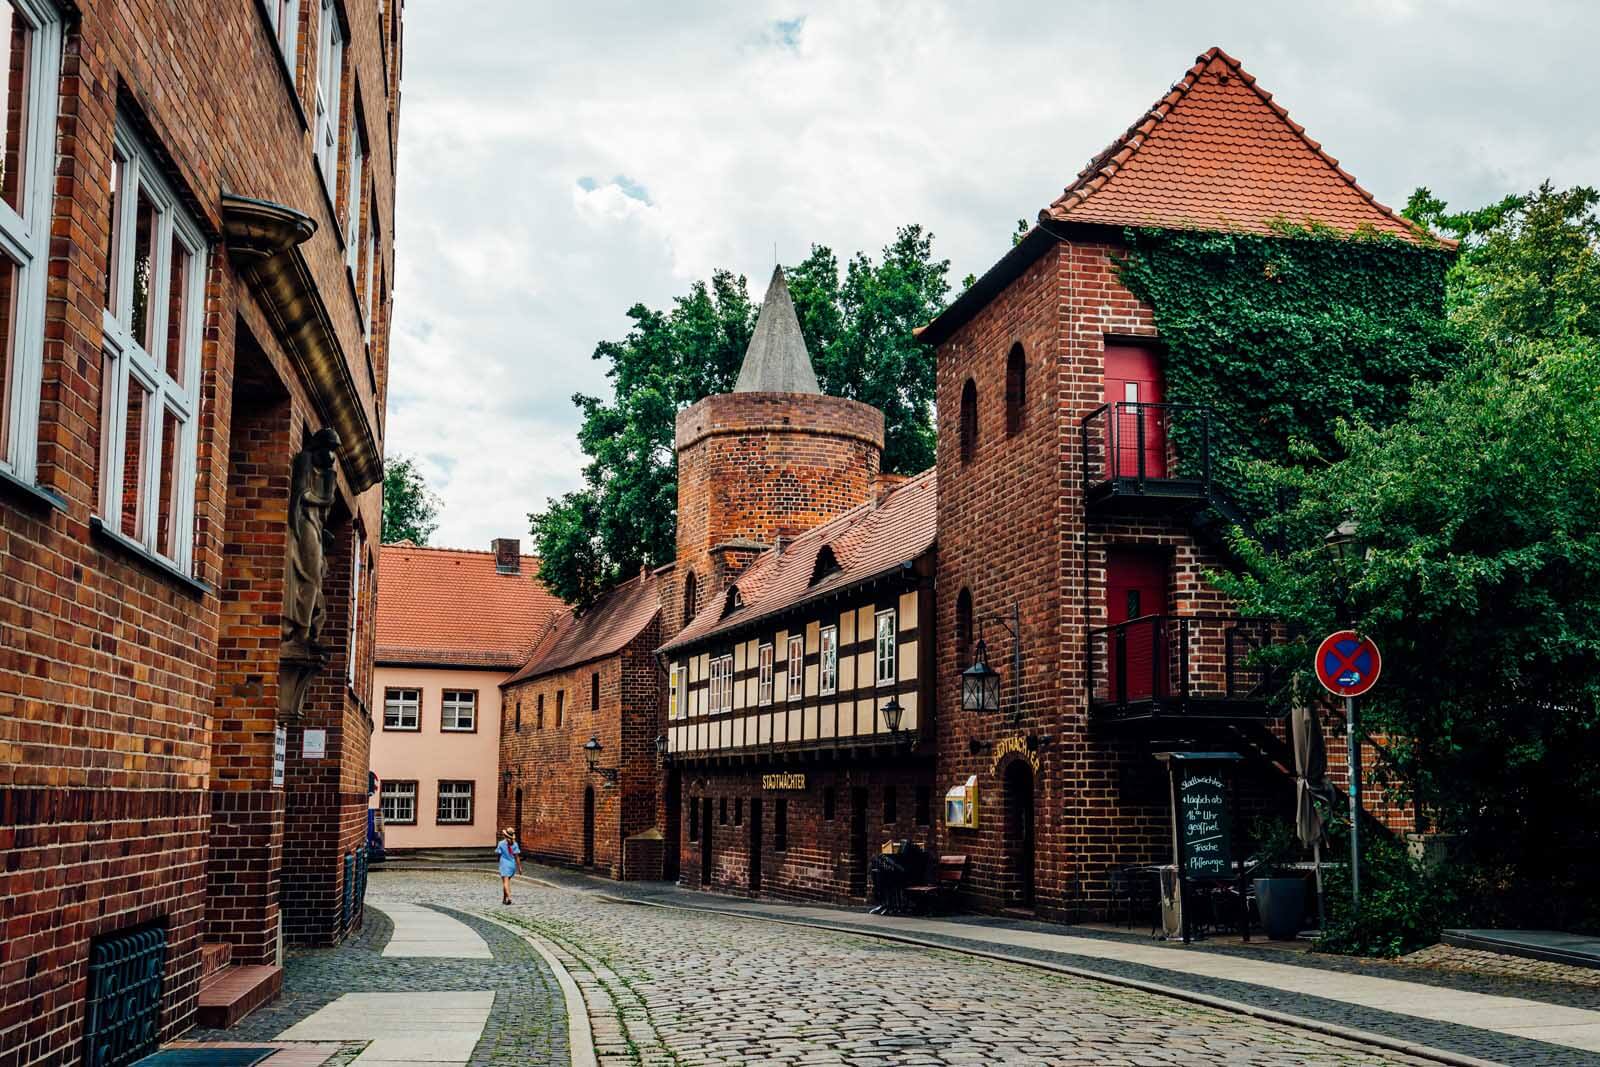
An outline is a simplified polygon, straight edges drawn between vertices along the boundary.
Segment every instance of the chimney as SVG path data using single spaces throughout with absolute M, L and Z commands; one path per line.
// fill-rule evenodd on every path
M 490 544 L 495 557 L 496 573 L 508 575 L 520 574 L 520 538 L 496 538 Z

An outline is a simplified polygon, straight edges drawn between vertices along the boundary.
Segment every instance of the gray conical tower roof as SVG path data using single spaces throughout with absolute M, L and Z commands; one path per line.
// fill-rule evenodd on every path
M 778 392 L 819 394 L 820 390 L 781 267 L 775 268 L 733 392 Z

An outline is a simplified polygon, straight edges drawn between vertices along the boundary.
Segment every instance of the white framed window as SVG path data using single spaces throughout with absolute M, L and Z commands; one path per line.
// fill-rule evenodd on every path
M 53 4 L 37 0 L 0 0 L 0 28 L 9 44 L 9 70 L 0 84 L 0 109 L 4 115 L 6 135 L 0 160 L 0 469 L 30 483 L 35 480 L 44 342 L 44 310 L 55 157 L 55 138 L 62 45 L 60 13 Z
M 347 163 L 347 214 L 345 231 L 346 265 L 353 279 L 359 279 L 366 211 L 365 161 L 367 154 L 367 146 L 360 106 L 358 102 L 353 105 L 349 157 Z
M 403 825 L 415 825 L 416 818 L 417 781 L 383 781 L 380 791 L 380 809 L 386 824 Z
M 804 635 L 791 635 L 787 641 L 786 695 L 788 700 L 793 701 L 801 699 L 803 695 L 804 663 Z
M 296 47 L 298 28 L 299 4 L 298 0 L 264 0 L 264 6 L 273 32 L 290 74 L 290 79 L 293 83 L 296 78 Z
M 819 694 L 830 695 L 836 693 L 837 683 L 837 626 L 832 626 L 821 627 L 819 639 Z
M 669 719 L 676 719 L 686 717 L 687 710 L 685 681 L 686 677 L 686 669 L 682 666 L 675 666 L 669 673 L 669 704 L 668 713 Z
M 774 645 L 768 643 L 759 645 L 758 652 L 758 705 L 763 706 L 771 705 L 773 701 L 774 679 Z
M 473 822 L 474 782 L 441 780 L 438 785 L 436 816 L 436 824 L 451 825 L 469 824 Z
M 441 730 L 447 732 L 474 732 L 476 728 L 477 690 L 444 690 L 442 695 L 441 712 Z
M 313 151 L 321 174 L 331 197 L 335 188 L 340 145 L 340 95 L 344 66 L 344 34 L 335 0 L 322 0 L 319 19 L 314 135 Z
M 372 331 L 374 300 L 374 284 L 377 272 L 377 228 L 375 220 L 367 229 L 366 251 L 364 258 L 365 268 L 362 288 L 363 339 L 370 342 Z
M 876 684 L 880 686 L 893 685 L 897 680 L 897 617 L 894 609 L 884 610 L 875 614 L 875 646 Z
M 416 688 L 391 687 L 385 689 L 383 729 L 388 730 L 407 730 L 414 731 L 420 729 L 420 690 Z
M 160 557 L 187 574 L 192 566 L 200 366 L 207 246 L 199 230 L 158 169 L 153 157 L 119 114 L 114 138 L 111 180 L 110 256 L 103 314 L 100 517 L 106 528 Z
M 363 594 L 363 565 L 365 552 L 363 539 L 359 531 L 352 531 L 352 572 L 348 643 L 347 648 L 347 678 L 350 685 L 354 686 L 357 679 L 357 659 L 361 601 Z
M 730 654 L 713 658 L 710 662 L 709 685 L 710 713 L 727 712 L 732 710 L 733 675 L 733 658 Z

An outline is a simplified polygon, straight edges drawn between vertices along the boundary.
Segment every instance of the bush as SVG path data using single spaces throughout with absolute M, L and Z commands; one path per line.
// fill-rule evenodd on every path
M 1328 924 L 1315 945 L 1316 951 L 1374 957 L 1393 958 L 1436 943 L 1444 927 L 1458 924 L 1464 919 L 1463 894 L 1467 874 L 1463 868 L 1448 863 L 1430 871 L 1413 861 L 1402 843 L 1383 833 L 1363 835 L 1361 878 L 1362 895 L 1358 906 L 1351 906 L 1348 864 L 1325 872 L 1324 885 Z M 1343 827 L 1330 828 L 1336 839 L 1326 857 L 1347 858 L 1348 839 Z

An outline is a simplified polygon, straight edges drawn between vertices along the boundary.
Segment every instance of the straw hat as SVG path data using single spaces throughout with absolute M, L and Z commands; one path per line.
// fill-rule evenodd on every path
M 515 837 L 515 829 L 512 827 L 507 827 L 503 829 L 503 835 L 509 839 Z

